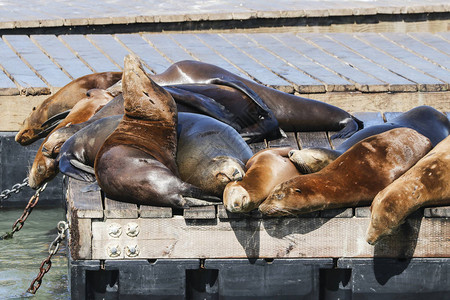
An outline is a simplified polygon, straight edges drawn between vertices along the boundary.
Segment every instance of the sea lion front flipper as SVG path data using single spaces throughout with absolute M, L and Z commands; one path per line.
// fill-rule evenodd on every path
M 61 121 L 62 120 L 67 117 L 71 110 L 66 110 L 66 111 L 59 113 L 51 117 L 41 124 L 41 128 L 43 128 L 50 125 L 51 126 L 55 125 L 55 126 L 60 123 Z M 53 123 L 56 123 L 56 125 L 55 124 Z
M 164 86 L 165 90 L 170 93 L 176 102 L 196 109 L 207 115 L 225 123 L 231 126 L 238 131 L 242 128 L 237 124 L 234 120 L 236 119 L 234 115 L 227 110 L 224 106 L 213 99 L 207 96 L 189 91 L 175 86 Z
M 95 176 L 77 167 L 73 164 L 72 163 L 73 159 L 69 160 L 64 156 L 60 156 L 59 159 L 59 170 L 64 174 L 72 178 L 82 181 L 91 182 L 95 182 L 96 180 Z M 83 165 L 80 162 L 79 165 Z
M 184 197 L 182 198 L 186 201 L 186 205 L 189 207 L 195 207 L 204 206 L 217 205 L 217 202 L 212 202 L 195 198 L 189 197 Z
M 359 130 L 363 128 L 364 128 L 364 123 L 358 119 L 352 116 L 351 118 L 347 118 L 338 123 L 340 124 L 339 125 L 343 126 L 343 129 L 331 136 L 331 139 L 340 138 L 347 138 L 351 136 Z

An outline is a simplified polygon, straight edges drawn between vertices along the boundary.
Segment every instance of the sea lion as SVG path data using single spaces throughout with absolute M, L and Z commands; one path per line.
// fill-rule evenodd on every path
M 34 189 L 38 188 L 43 184 L 51 180 L 57 175 L 58 171 L 57 165 L 54 157 L 59 150 L 60 144 L 55 145 L 47 143 L 48 137 L 46 137 L 37 152 L 28 176 L 29 182 L 29 186 Z M 87 120 L 102 106 L 112 99 L 111 95 L 104 90 L 96 89 L 90 91 L 89 96 L 77 102 L 70 112 L 52 131 L 53 132 L 67 125 L 80 123 Z
M 282 148 L 264 149 L 252 156 L 245 166 L 247 170 L 242 181 L 237 181 L 229 183 L 226 187 L 223 194 L 223 201 L 227 210 L 231 212 L 248 212 L 258 207 L 260 203 L 266 199 L 272 189 L 279 184 L 301 174 L 288 158 L 288 152 L 293 149 L 289 147 Z
M 348 137 L 363 127 L 363 123 L 359 120 L 340 108 L 322 102 L 285 93 L 243 78 L 217 66 L 203 62 L 186 60 L 175 63 L 162 73 L 150 77 L 157 83 L 161 85 L 173 85 L 195 83 L 211 83 L 230 86 L 238 89 L 248 94 L 255 93 L 262 101 L 255 100 L 260 113 L 262 119 L 269 109 L 273 114 L 278 122 L 281 129 L 287 131 L 340 131 L 332 137 Z
M 429 139 L 410 128 L 397 128 L 365 139 L 356 144 L 334 161 L 319 172 L 305 175 L 300 175 L 277 186 L 258 208 L 265 215 L 277 216 L 307 213 L 318 210 L 368 205 L 378 192 L 405 172 L 430 150 L 432 146 Z
M 383 237 L 390 234 L 404 222 L 407 216 L 421 207 L 426 206 L 442 206 L 450 204 L 450 136 L 442 141 L 424 157 L 417 162 L 414 166 L 376 195 L 371 206 L 371 220 L 367 232 L 366 238 L 368 243 L 373 245 Z
M 433 147 L 448 136 L 450 131 L 450 123 L 448 119 L 444 114 L 429 106 L 419 106 L 399 115 L 390 122 L 384 124 L 367 127 L 357 132 L 334 150 L 323 148 L 308 148 L 300 150 L 294 150 L 288 154 L 291 160 L 304 174 L 317 172 L 333 161 L 352 146 L 363 139 L 367 137 L 387 131 L 396 128 L 404 127 L 411 128 L 430 139 Z
M 200 188 L 207 193 L 212 195 L 221 196 L 226 185 L 232 181 L 241 180 L 245 173 L 244 168 L 245 164 L 252 155 L 252 151 L 241 137 L 238 132 L 229 126 L 219 121 L 209 117 L 201 115 L 189 113 L 179 113 L 179 133 L 177 157 L 177 162 L 180 178 L 184 181 L 192 184 Z
M 15 140 L 22 145 L 28 145 L 42 137 L 46 136 L 49 132 L 53 130 L 56 125 L 48 120 L 53 118 L 58 119 L 57 114 L 63 114 L 59 119 L 66 117 L 64 113 L 73 108 L 76 103 L 86 97 L 87 90 L 96 89 L 106 89 L 121 79 L 121 72 L 103 72 L 83 76 L 74 80 L 59 90 L 53 95 L 46 99 L 32 110 L 30 114 L 24 121 L 19 131 L 16 135 Z M 42 126 L 45 122 L 46 126 Z
M 210 117 L 189 113 L 179 112 L 178 117 L 178 147 L 176 161 L 181 179 L 198 187 L 210 194 L 221 196 L 226 184 L 233 180 L 240 180 L 244 174 L 244 165 L 252 154 L 250 149 L 237 132 L 229 126 Z M 85 181 L 95 181 L 94 163 L 96 155 L 106 139 L 116 128 L 123 116 L 117 115 L 98 120 L 76 133 L 65 142 L 57 159 L 60 171 L 65 174 L 74 178 Z
M 169 93 L 150 79 L 144 71 L 142 65 L 135 56 L 127 55 L 124 61 L 124 69 L 122 82 L 125 113 L 117 128 L 106 140 L 97 154 L 94 166 L 95 174 L 98 184 L 108 197 L 115 200 L 140 204 L 179 207 L 185 207 L 187 202 L 183 197 L 190 197 L 203 199 L 207 198 L 200 189 L 179 179 L 176 163 L 177 137 L 176 129 L 177 123 L 177 111 L 175 102 Z

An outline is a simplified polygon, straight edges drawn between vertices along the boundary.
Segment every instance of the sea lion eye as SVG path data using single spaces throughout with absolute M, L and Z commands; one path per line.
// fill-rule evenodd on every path
M 299 189 L 295 189 L 295 192 L 301 193 L 303 192 Z

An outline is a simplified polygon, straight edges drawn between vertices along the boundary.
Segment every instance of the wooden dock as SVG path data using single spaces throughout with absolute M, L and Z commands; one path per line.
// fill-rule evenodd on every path
M 418 212 L 408 220 L 398 233 L 373 248 L 364 240 L 370 217 L 369 207 L 361 207 L 324 211 L 296 217 L 266 218 L 255 212 L 248 214 L 227 213 L 223 205 L 199 207 L 179 211 L 164 207 L 153 207 L 120 202 L 102 197 L 101 192 L 83 192 L 87 184 L 74 180 L 69 180 L 67 190 L 68 213 L 71 226 L 70 249 L 72 258 L 76 260 L 142 259 L 241 258 L 286 258 L 397 257 L 450 257 L 450 207 L 426 208 Z M 290 146 L 297 149 L 314 146 L 334 148 L 344 140 L 329 140 L 332 132 L 300 133 L 289 132 L 286 138 L 252 145 L 254 153 L 267 147 Z M 397 113 L 371 113 L 366 112 L 354 114 L 359 118 L 365 121 L 368 126 L 382 123 L 395 117 Z

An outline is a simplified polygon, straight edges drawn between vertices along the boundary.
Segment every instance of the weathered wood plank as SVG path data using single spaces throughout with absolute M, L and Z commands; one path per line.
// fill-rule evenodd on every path
M 320 217 L 325 218 L 352 218 L 353 216 L 353 208 L 344 208 L 340 209 L 333 209 L 320 211 Z
M 450 218 L 450 206 L 445 206 L 443 207 L 437 207 L 425 208 L 424 211 L 424 215 L 425 217 L 436 218 Z
M 6 96 L 17 95 L 19 94 L 19 90 L 18 88 L 12 80 L 0 69 L 0 96 Z
M 302 39 L 303 35 L 296 35 L 294 39 L 291 34 L 276 34 L 275 37 L 287 46 L 292 48 L 296 51 L 306 56 L 337 74 L 343 78 L 354 83 L 357 89 L 363 91 L 368 91 L 368 85 L 372 85 L 372 89 L 375 85 L 383 86 L 385 83 L 375 79 L 360 71 L 346 64 L 325 52 L 321 49 Z
M 424 57 L 428 60 L 432 61 L 436 64 L 444 67 L 450 70 L 450 57 L 416 40 L 409 36 L 402 33 L 382 33 L 381 35 L 385 37 L 390 40 L 390 41 L 400 45 L 404 48 L 411 50 L 419 54 Z M 450 47 L 450 44 L 446 45 Z
M 326 132 L 297 132 L 297 139 L 301 149 L 315 147 L 323 147 L 329 149 L 331 149 L 327 134 Z
M 267 148 L 267 143 L 268 142 L 265 141 L 261 142 L 253 143 L 249 144 L 249 146 L 253 153 L 254 154 L 262 150 Z
M 61 40 L 76 53 L 82 59 L 96 72 L 120 71 L 119 67 L 113 63 L 105 56 L 92 44 L 82 35 L 60 35 L 59 38 Z
M 99 218 L 99 219 L 103 218 L 103 208 L 101 196 L 101 193 L 97 191 L 83 192 L 83 189 L 91 184 L 73 179 L 69 179 L 67 193 L 68 209 L 71 210 L 73 215 L 79 218 Z
M 13 78 L 16 83 L 20 86 L 21 92 L 34 94 L 35 93 L 48 93 L 49 90 L 46 84 L 21 60 L 17 56 L 5 43 L 3 40 L 0 40 L 0 53 L 2 53 L 2 60 L 1 64 L 2 66 L 9 76 Z
M 284 139 L 284 137 L 279 139 L 267 141 L 269 149 L 270 148 L 289 147 L 291 147 L 295 149 L 299 149 L 299 147 L 297 141 L 295 132 L 285 132 L 286 136 Z
M 221 36 L 214 34 L 206 34 L 196 34 L 203 42 L 207 44 L 217 52 L 235 65 L 242 69 L 253 78 L 262 84 L 269 85 L 287 92 L 292 92 L 293 88 L 291 84 L 269 71 L 263 66 L 250 58 L 238 49 L 226 41 Z
M 375 64 L 387 69 L 391 73 L 401 75 L 402 77 L 397 76 L 394 81 L 386 78 L 386 81 L 389 85 L 389 91 L 417 91 L 418 87 L 417 83 L 424 84 L 435 84 L 436 80 L 404 64 L 370 45 L 360 40 L 349 34 L 330 34 L 327 35 L 347 47 L 352 49 L 361 55 L 370 60 Z M 403 77 L 408 79 L 403 79 Z M 424 81 L 425 79 L 429 81 Z
M 140 205 L 139 210 L 139 217 L 144 218 L 168 218 L 172 217 L 172 208 L 168 207 L 161 207 L 144 205 Z
M 291 218 L 245 219 L 216 219 L 218 222 L 187 222 L 181 215 L 171 218 L 147 219 L 125 219 L 107 220 L 103 222 L 94 221 L 92 225 L 93 238 L 92 247 L 92 259 L 120 259 L 125 257 L 124 249 L 131 244 L 136 245 L 140 250 L 138 258 L 245 258 L 259 257 L 263 258 L 331 257 L 374 257 L 375 248 L 365 241 L 369 218 Z M 413 257 L 434 257 L 447 256 L 450 252 L 450 241 L 442 238 L 450 235 L 450 218 L 408 218 L 406 222 L 395 235 L 389 237 L 377 245 L 377 257 L 400 257 L 405 255 L 405 251 Z M 130 221 L 135 222 L 141 230 L 137 239 L 122 234 L 119 238 L 111 238 L 108 234 L 108 226 L 114 222 L 124 227 Z M 118 246 L 122 254 L 115 258 L 108 255 L 107 248 L 112 245 Z
M 123 69 L 125 56 L 129 54 L 130 52 L 122 46 L 119 42 L 115 40 L 113 36 L 108 34 L 94 34 L 86 36 L 89 41 L 94 44 L 105 54 L 118 65 Z
M 37 44 L 49 57 L 58 64 L 74 79 L 94 72 L 90 69 L 54 35 L 30 35 L 31 40 Z
M 183 217 L 186 219 L 215 219 L 216 217 L 216 210 L 214 205 L 210 205 L 212 206 L 207 206 L 191 207 L 183 210 Z
M 142 61 L 152 70 L 152 72 L 156 74 L 164 72 L 171 64 L 168 59 L 164 57 L 154 48 L 138 34 L 116 34 L 115 37 L 134 53 L 139 56 Z
M 70 78 L 56 65 L 33 43 L 28 36 L 24 35 L 4 35 L 3 39 L 9 43 L 22 58 L 25 61 L 40 75 L 43 80 L 53 87 L 62 87 L 71 81 L 72 79 Z
M 189 54 L 171 39 L 163 35 L 155 34 L 145 34 L 141 36 L 167 58 L 172 63 L 183 60 L 197 60 Z
M 432 35 L 428 33 L 420 32 L 416 32 L 412 33 L 407 34 L 418 40 L 428 45 L 429 45 L 443 53 L 444 53 L 450 56 L 450 36 L 449 34 L 444 32 L 436 34 L 437 35 Z M 446 40 L 440 37 L 445 37 L 446 35 L 448 36 L 448 40 Z
M 92 236 L 91 219 L 85 219 L 79 218 L 73 215 L 70 215 L 70 233 L 69 244 L 71 256 L 74 260 L 88 259 L 92 259 Z
M 222 37 L 248 56 L 253 58 L 254 60 L 263 65 L 274 73 L 293 84 L 297 91 L 301 85 L 302 91 L 307 92 L 316 93 L 325 92 L 325 88 L 324 84 L 320 82 L 292 67 L 285 62 L 263 48 L 243 34 L 233 33 L 228 34 L 221 34 Z
M 304 55 L 297 52 L 275 39 L 275 37 L 269 34 L 254 33 L 256 34 L 247 34 L 247 37 L 258 43 L 260 46 L 265 48 L 266 50 L 284 60 L 289 64 L 317 79 L 324 83 L 328 92 L 333 91 L 351 91 L 355 90 L 354 84 L 340 77 L 319 64 L 314 62 Z M 299 92 L 306 92 L 301 89 L 298 89 Z
M 170 37 L 198 59 L 203 62 L 210 63 L 216 65 L 233 73 L 247 79 L 251 79 L 248 76 L 235 66 L 230 63 L 223 58 L 210 48 L 203 44 L 200 39 L 195 36 L 197 35 L 184 33 L 182 34 L 173 34 L 169 35 Z
M 361 34 L 357 35 L 359 38 L 370 43 L 376 47 L 383 50 L 390 55 L 403 62 L 410 66 L 436 78 L 436 84 L 442 88 L 439 90 L 446 90 L 445 83 L 450 82 L 450 72 L 445 70 L 402 48 L 398 46 L 377 34 L 373 33 L 366 33 L 363 35 Z
M 127 218 L 131 219 L 134 218 L 138 218 L 138 212 L 137 205 L 135 204 L 117 201 L 105 197 L 104 201 L 105 207 L 104 213 L 106 218 L 114 218 L 112 219 L 121 218 Z
M 355 210 L 355 217 L 360 218 L 370 218 L 371 216 L 370 206 L 366 206 L 368 207 L 356 207 Z

